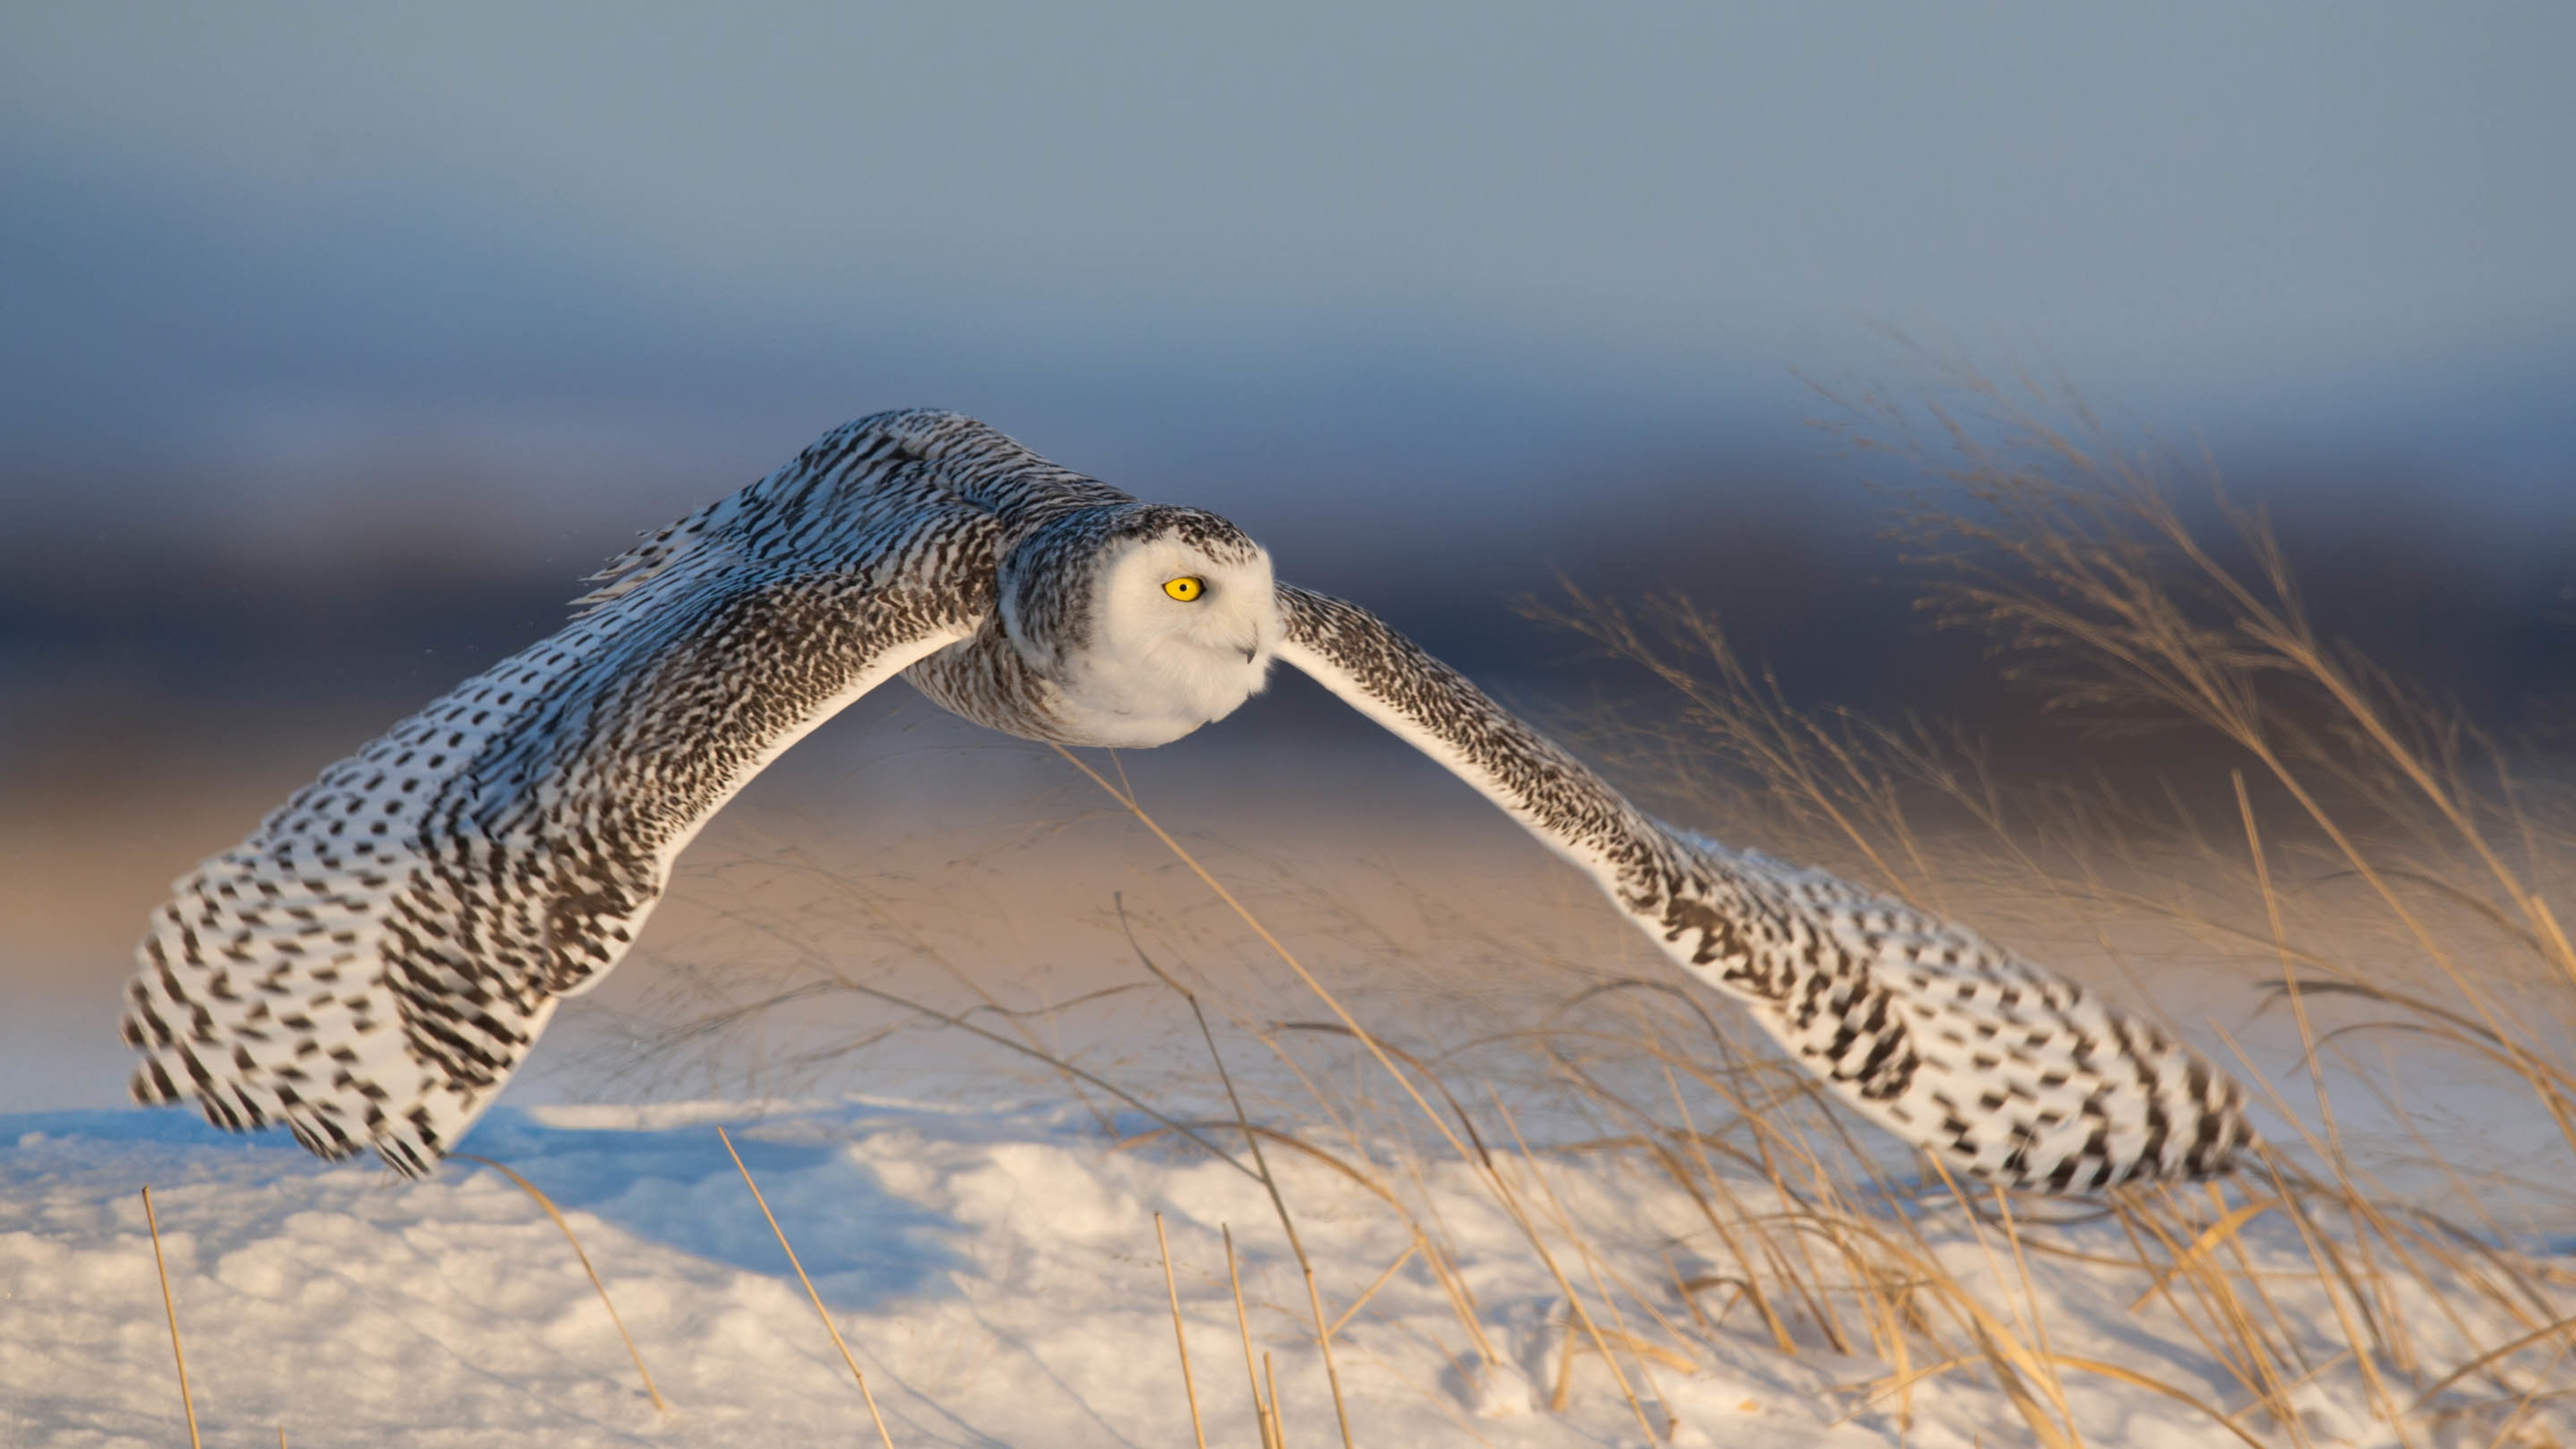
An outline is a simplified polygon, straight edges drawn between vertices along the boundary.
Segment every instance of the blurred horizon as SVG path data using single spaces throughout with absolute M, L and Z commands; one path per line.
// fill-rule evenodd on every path
M 1325 5 L 1272 15 L 1158 5 L 907 7 L 466 4 L 419 12 L 262 0 L 217 11 L 139 3 L 25 8 L 0 59 L 0 379 L 0 669 L 22 691 L 72 657 L 133 643 L 153 671 L 256 646 L 250 638 L 100 639 L 97 620 L 223 616 L 293 648 L 353 615 L 427 613 L 533 640 L 575 580 L 631 538 L 763 474 L 831 425 L 887 406 L 951 406 L 1136 493 L 1217 508 L 1271 542 L 1291 576 L 1459 615 L 1430 624 L 1471 653 L 1502 625 L 1501 600 L 1567 574 L 1592 589 L 1725 588 L 1737 533 L 1796 537 L 1820 568 L 1883 574 L 1858 461 L 1804 424 L 1824 409 L 1806 379 L 1906 382 L 1885 326 L 1992 372 L 2053 371 L 2114 416 L 2213 456 L 2240 492 L 2312 518 L 2324 576 L 2423 544 L 2426 584 L 2486 594 L 2471 611 L 2508 617 L 2564 584 L 2576 503 L 2576 189 L 2557 185 L 2576 109 L 2554 66 L 2576 40 L 2576 12 L 2534 4 L 1952 8 L 1644 5 L 1578 15 L 1539 5 Z
M 2566 185 L 2576 10 L 2540 4 L 2053 7 L 1327 4 L 1274 13 L 1181 6 L 486 5 L 375 9 L 261 0 L 215 9 L 136 3 L 14 7 L 0 80 L 0 872 L 0 992 L 77 979 L 103 1001 L 161 881 L 248 829 L 253 795 L 311 770 L 558 623 L 579 579 L 632 538 L 762 475 L 831 425 L 890 406 L 951 406 L 1130 492 L 1219 510 L 1271 545 L 1283 575 L 1366 602 L 1486 684 L 1538 710 L 1642 688 L 1512 608 L 1564 581 L 1621 600 L 1676 589 L 1709 606 L 1797 701 L 2026 727 L 1977 640 L 1928 633 L 1874 483 L 1908 481 L 1814 427 L 1826 385 L 1912 387 L 1901 331 L 1941 359 L 2062 378 L 2126 431 L 2211 457 L 2235 494 L 2272 512 L 2324 626 L 2500 729 L 2576 718 L 2576 188 Z M 1311 700 L 1219 728 L 1207 751 L 1319 759 Z

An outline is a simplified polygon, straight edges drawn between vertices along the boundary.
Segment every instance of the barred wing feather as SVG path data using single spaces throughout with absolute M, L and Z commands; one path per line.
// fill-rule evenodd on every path
M 1786 1050 L 1862 1114 L 1974 1179 L 2055 1192 L 2092 1190 L 2135 1178 L 2190 1177 L 2219 1171 L 2251 1139 L 2240 1087 L 2166 1032 L 1940 918 L 1826 875 L 1723 846 L 1648 818 L 1587 768 L 1365 610 L 1297 588 L 1281 588 L 1289 635 L 1280 657 L 1465 779 L 1554 850 L 1587 872 L 1683 969 L 1741 1004 Z
M 496 1094 L 564 998 L 592 986 L 625 953 L 663 889 L 672 858 L 737 789 L 806 731 L 922 657 L 970 635 L 990 608 L 995 525 L 983 510 L 917 498 L 799 498 L 831 513 L 836 529 L 819 543 L 790 508 L 763 505 L 757 484 L 630 554 L 568 628 L 473 679 L 327 772 L 265 820 L 251 837 L 179 881 L 141 944 L 123 1031 L 145 1057 L 134 1090 L 146 1102 L 194 1098 L 212 1122 L 239 1130 L 282 1122 L 311 1150 L 335 1158 L 369 1147 L 406 1175 L 426 1173 Z

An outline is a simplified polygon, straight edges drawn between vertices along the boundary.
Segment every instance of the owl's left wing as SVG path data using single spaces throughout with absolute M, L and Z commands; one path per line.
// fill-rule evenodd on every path
M 1597 775 L 1372 614 L 1342 601 L 1283 584 L 1279 598 L 1288 629 L 1278 656 L 1467 781 L 1556 852 L 1581 868 L 1688 973 L 1741 1003 L 1796 1059 L 1863 1115 L 1976 1179 L 2053 1192 L 2089 1191 L 2132 1179 L 2194 1177 L 2218 1171 L 2252 1138 L 2238 1084 L 2156 1026 L 1987 942 L 1970 930 L 1842 881 L 1671 829 L 1640 812 Z

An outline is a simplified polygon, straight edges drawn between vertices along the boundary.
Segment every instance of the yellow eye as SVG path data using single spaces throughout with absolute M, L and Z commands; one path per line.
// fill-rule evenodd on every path
M 1203 580 L 1195 576 L 1180 576 L 1167 581 L 1163 586 L 1164 592 L 1172 599 L 1183 602 L 1194 602 L 1204 594 L 1206 586 Z

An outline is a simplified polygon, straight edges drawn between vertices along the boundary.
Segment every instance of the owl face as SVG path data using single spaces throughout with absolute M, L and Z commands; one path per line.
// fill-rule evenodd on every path
M 1228 715 L 1263 687 L 1283 630 L 1268 553 L 1226 521 L 1196 510 L 1155 508 L 1102 542 L 1073 640 L 1054 674 L 1065 724 L 1096 744 L 1132 747 L 1160 745 Z

